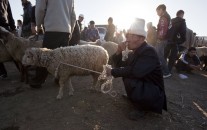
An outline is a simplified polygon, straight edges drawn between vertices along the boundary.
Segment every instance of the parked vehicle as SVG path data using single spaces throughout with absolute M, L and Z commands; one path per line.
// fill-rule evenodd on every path
M 100 40 L 104 40 L 104 38 L 106 34 L 106 28 L 104 27 L 97 27 L 97 28 L 99 32 Z

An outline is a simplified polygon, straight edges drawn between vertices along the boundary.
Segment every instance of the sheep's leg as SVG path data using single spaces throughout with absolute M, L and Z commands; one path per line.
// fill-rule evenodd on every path
M 25 79 L 24 74 L 24 69 L 23 65 L 19 62 L 17 62 L 17 63 L 19 67 L 20 74 L 21 78 L 20 81 L 23 82 L 24 82 Z
M 61 77 L 59 80 L 59 87 L 60 85 L 58 96 L 57 94 L 57 99 L 61 99 L 63 96 L 63 90 L 65 83 L 65 79 L 64 81 Z
M 91 89 L 94 90 L 99 91 L 99 90 L 97 86 L 99 85 L 99 83 L 98 79 L 99 75 L 95 74 L 92 75 L 93 79 L 93 85 Z
M 23 73 L 26 85 L 27 83 L 28 85 L 29 79 L 28 70 L 28 66 L 21 65 L 23 66 Z
M 74 91 L 71 81 L 71 78 L 69 78 L 68 81 L 69 92 L 69 96 L 72 96 Z

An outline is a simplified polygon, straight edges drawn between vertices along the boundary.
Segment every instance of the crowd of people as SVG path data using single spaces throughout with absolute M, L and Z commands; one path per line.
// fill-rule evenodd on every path
M 126 97 L 134 104 L 136 110 L 129 113 L 129 118 L 136 121 L 145 115 L 146 111 L 150 111 L 162 114 L 162 109 L 167 110 L 167 107 L 164 82 L 163 78 L 167 78 L 172 76 L 174 65 L 179 73 L 184 71 L 189 72 L 193 70 L 200 70 L 201 67 L 200 60 L 196 55 L 196 48 L 192 47 L 187 49 L 186 53 L 182 53 L 179 59 L 179 52 L 179 45 L 185 41 L 186 37 L 186 25 L 184 17 L 184 11 L 180 10 L 177 12 L 176 17 L 172 19 L 168 13 L 164 4 L 160 4 L 156 9 L 157 14 L 159 18 L 157 29 L 151 22 L 147 24 L 148 32 L 145 31 L 145 20 L 137 17 L 126 32 L 121 31 L 117 32 L 112 17 L 108 17 L 108 23 L 104 40 L 109 41 L 116 41 L 118 44 L 118 48 L 116 53 L 112 57 L 115 63 L 115 68 L 106 68 L 107 76 L 122 77 L 127 95 Z M 98 39 L 100 39 L 99 32 L 95 25 L 95 21 L 91 20 L 89 23 L 88 27 L 83 27 L 82 22 L 84 19 L 84 15 L 80 14 L 77 21 L 76 17 L 73 0 L 36 0 L 36 4 L 34 7 L 29 0 L 22 0 L 23 12 L 23 21 L 19 20 L 17 22 L 17 29 L 12 15 L 11 8 L 8 0 L 1 0 L 0 8 L 4 12 L 0 17 L 1 26 L 14 33 L 18 32 L 17 35 L 22 37 L 27 38 L 32 35 L 44 33 L 43 43 L 43 47 L 51 49 L 73 45 L 76 45 L 80 39 L 87 41 L 95 42 Z M 48 73 L 46 68 L 38 67 L 37 66 L 35 76 L 29 81 L 29 85 L 34 88 L 41 88 L 41 85 L 44 83 Z M 3 63 L 0 63 L 0 74 L 1 78 L 7 78 L 7 73 Z M 126 50 L 126 48 L 133 51 L 129 52 L 126 62 L 122 60 L 122 52 Z M 126 37 L 123 38 L 123 33 Z

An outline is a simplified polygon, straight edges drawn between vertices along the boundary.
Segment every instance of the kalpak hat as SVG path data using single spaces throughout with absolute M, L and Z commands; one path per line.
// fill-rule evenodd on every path
M 136 18 L 134 23 L 131 24 L 130 28 L 129 28 L 127 33 L 129 34 L 133 34 L 142 36 L 146 37 L 147 32 L 146 32 L 144 28 L 145 28 L 145 20 L 144 19 Z

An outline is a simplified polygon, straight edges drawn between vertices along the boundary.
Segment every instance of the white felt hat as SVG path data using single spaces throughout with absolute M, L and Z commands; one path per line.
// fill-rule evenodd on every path
M 133 22 L 128 30 L 128 34 L 133 34 L 142 36 L 146 37 L 146 33 L 147 34 L 144 28 L 145 28 L 145 20 L 144 19 L 136 18 L 134 22 L 134 24 Z

